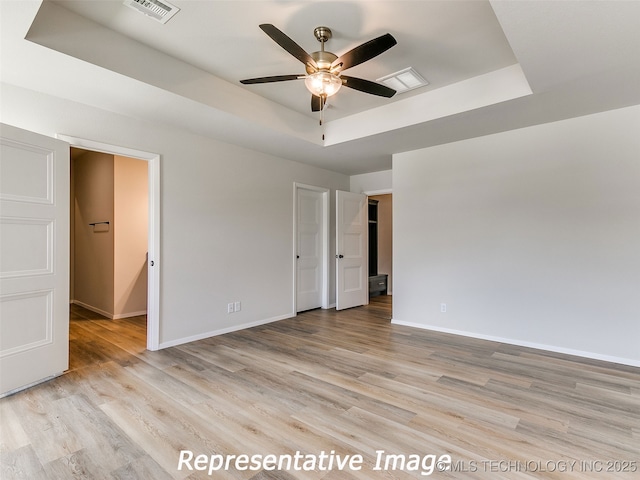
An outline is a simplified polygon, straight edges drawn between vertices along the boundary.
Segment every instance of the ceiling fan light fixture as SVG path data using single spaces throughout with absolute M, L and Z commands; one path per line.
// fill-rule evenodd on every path
M 321 71 L 305 76 L 305 87 L 314 95 L 320 97 L 330 97 L 338 92 L 342 85 L 342 81 L 340 77 L 327 71 Z

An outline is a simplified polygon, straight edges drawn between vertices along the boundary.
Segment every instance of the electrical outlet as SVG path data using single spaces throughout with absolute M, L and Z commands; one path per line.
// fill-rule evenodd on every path
M 447 311 L 447 304 L 445 303 L 441 303 L 440 306 L 440 312 L 442 313 L 446 313 Z
M 240 301 L 236 301 L 234 305 L 234 311 L 237 312 L 241 311 L 241 303 Z
M 228 303 L 227 308 L 227 313 L 234 313 L 234 303 Z

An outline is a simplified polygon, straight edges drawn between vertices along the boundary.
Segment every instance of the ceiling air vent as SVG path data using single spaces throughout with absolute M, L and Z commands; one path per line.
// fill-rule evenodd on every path
M 123 4 L 150 17 L 159 22 L 164 24 L 176 14 L 181 9 L 165 1 L 153 0 L 125 0 Z
M 376 80 L 379 83 L 381 83 L 397 91 L 397 93 L 403 93 L 429 84 L 430 83 L 426 80 L 411 67 L 409 67 L 402 70 L 383 77 Z

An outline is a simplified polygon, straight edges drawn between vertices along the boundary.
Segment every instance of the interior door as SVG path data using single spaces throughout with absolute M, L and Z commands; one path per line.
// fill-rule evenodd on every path
M 297 223 L 296 296 L 296 308 L 298 312 L 322 307 L 323 270 L 322 265 L 323 256 L 322 252 L 323 240 L 323 192 L 300 188 L 296 188 Z
M 339 310 L 367 304 L 368 300 L 368 253 L 367 249 L 368 237 L 367 195 L 340 191 L 336 191 L 336 286 L 336 309 Z
M 70 214 L 69 195 L 69 145 L 62 141 L 5 125 L 0 123 L 0 395 L 25 387 L 61 373 L 68 368 L 69 290 L 69 218 Z

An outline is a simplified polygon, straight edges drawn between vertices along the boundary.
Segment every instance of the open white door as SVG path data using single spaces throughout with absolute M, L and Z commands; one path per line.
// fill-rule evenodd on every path
M 59 140 L 0 124 L 0 396 L 60 374 L 68 368 L 69 324 L 69 220 L 70 215 L 69 196 L 69 144 Z
M 340 191 L 336 191 L 336 198 L 336 286 L 336 309 L 340 310 L 366 304 L 368 303 L 368 228 L 367 199 L 366 195 Z

